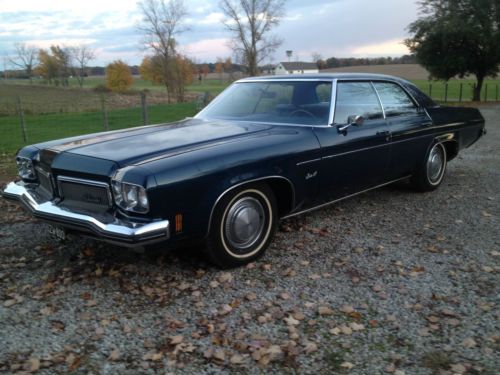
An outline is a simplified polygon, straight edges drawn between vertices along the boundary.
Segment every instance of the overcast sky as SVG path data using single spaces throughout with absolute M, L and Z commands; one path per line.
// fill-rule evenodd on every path
M 288 0 L 286 7 L 286 16 L 273 32 L 285 41 L 282 46 L 274 55 L 271 62 L 286 61 L 285 50 L 293 50 L 293 60 L 310 61 L 313 53 L 318 53 L 325 57 L 352 57 L 399 56 L 408 52 L 402 41 L 407 35 L 406 26 L 418 17 L 418 8 L 415 0 Z M 132 65 L 139 64 L 145 53 L 141 48 L 141 34 L 136 28 L 142 17 L 134 0 L 0 0 L 0 57 L 11 55 L 15 42 L 22 42 L 46 48 L 53 44 L 65 45 L 88 44 L 97 50 L 97 58 L 91 65 L 104 65 L 116 59 L 121 59 Z M 227 46 L 228 34 L 221 22 L 222 17 L 218 5 L 218 0 L 184 0 L 189 13 L 186 22 L 191 29 L 179 37 L 180 50 L 198 62 L 213 62 L 218 57 L 229 57 L 232 53 Z

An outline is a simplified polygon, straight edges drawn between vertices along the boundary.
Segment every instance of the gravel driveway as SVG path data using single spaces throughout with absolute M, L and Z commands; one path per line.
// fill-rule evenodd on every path
M 221 373 L 380 374 L 496 374 L 500 367 L 499 340 L 500 200 L 500 107 L 487 107 L 481 110 L 487 119 L 488 135 L 451 162 L 443 184 L 435 193 L 416 193 L 404 186 L 390 186 L 283 223 L 267 255 L 257 263 L 228 272 L 214 269 L 193 251 L 135 253 L 89 240 L 78 239 L 61 245 L 48 238 L 45 226 L 26 215 L 22 210 L 0 199 L 0 372 L 109 374 Z

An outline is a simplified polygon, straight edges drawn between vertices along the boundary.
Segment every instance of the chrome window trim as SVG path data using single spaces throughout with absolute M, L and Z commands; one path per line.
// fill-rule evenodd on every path
M 86 185 L 98 187 L 104 187 L 107 193 L 109 204 L 107 206 L 112 207 L 114 201 L 112 196 L 111 191 L 109 184 L 104 182 L 85 179 L 71 177 L 65 176 L 57 176 L 58 186 L 57 186 L 60 199 L 64 199 L 64 195 L 62 193 L 61 184 L 59 183 L 64 182 L 69 182 Z
M 380 107 L 381 107 L 384 120 L 387 118 L 386 115 L 383 103 L 382 102 L 379 94 L 373 82 L 374 81 L 370 81 L 370 83 L 377 97 Z
M 331 126 L 334 124 L 334 119 L 336 104 L 336 100 L 337 86 L 338 80 L 336 79 L 335 78 L 332 82 L 331 104 L 330 106 L 329 123 L 328 125 Z
M 334 108 L 334 101 L 336 90 L 336 78 L 304 78 L 282 79 L 284 78 L 276 79 L 267 79 L 247 78 L 236 81 L 215 98 L 204 108 L 193 117 L 202 120 L 213 120 L 232 121 L 250 123 L 256 123 L 256 121 L 232 119 L 224 119 L 205 117 L 199 116 L 207 109 L 213 105 L 221 98 L 225 91 L 235 84 L 249 83 L 262 82 L 260 83 L 287 82 L 330 82 L 332 85 L 332 96 L 330 101 L 329 118 L 327 124 L 303 124 L 305 125 L 291 123 L 269 122 L 257 122 L 258 124 L 264 124 L 292 126 L 309 127 L 331 127 L 333 119 Z

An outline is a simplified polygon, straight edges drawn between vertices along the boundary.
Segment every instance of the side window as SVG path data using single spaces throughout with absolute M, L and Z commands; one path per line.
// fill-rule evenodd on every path
M 417 109 L 413 102 L 403 89 L 398 84 L 383 82 L 374 82 L 374 85 L 378 93 L 385 111 L 386 117 L 390 117 L 402 115 L 410 113 L 416 113 Z
M 348 122 L 348 116 L 362 115 L 366 120 L 383 118 L 383 115 L 380 103 L 371 83 L 369 82 L 338 82 L 337 86 L 336 103 L 335 109 L 334 122 L 338 124 L 344 124 Z

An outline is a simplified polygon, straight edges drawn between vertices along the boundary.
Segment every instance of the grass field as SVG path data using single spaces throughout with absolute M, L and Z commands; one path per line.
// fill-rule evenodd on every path
M 227 81 L 222 81 L 219 79 L 204 79 L 200 82 L 196 80 L 185 88 L 187 92 L 202 92 L 209 91 L 216 94 L 220 93 L 230 83 Z M 154 85 L 150 82 L 142 79 L 135 75 L 131 89 L 140 91 L 145 89 L 156 92 L 165 92 L 165 87 L 162 85 Z M 83 88 L 92 89 L 99 85 L 105 85 L 105 78 L 102 76 L 92 76 L 84 79 Z M 32 85 L 28 79 L 8 79 L 5 83 L 16 85 L 31 85 L 48 87 L 43 80 L 34 78 Z M 69 88 L 79 89 L 80 88 L 76 79 L 71 77 L 69 80 Z
M 103 113 L 99 112 L 75 112 L 68 113 L 37 115 L 26 115 L 25 120 L 27 127 L 27 134 L 28 144 L 83 134 L 104 131 Z M 149 124 L 176 121 L 196 114 L 196 103 L 178 103 L 167 105 L 157 105 L 148 107 Z M 19 118 L 15 116 L 0 117 L 0 153 L 12 154 L 24 144 Z M 113 130 L 142 125 L 142 115 L 140 107 L 108 111 L 109 130 Z

